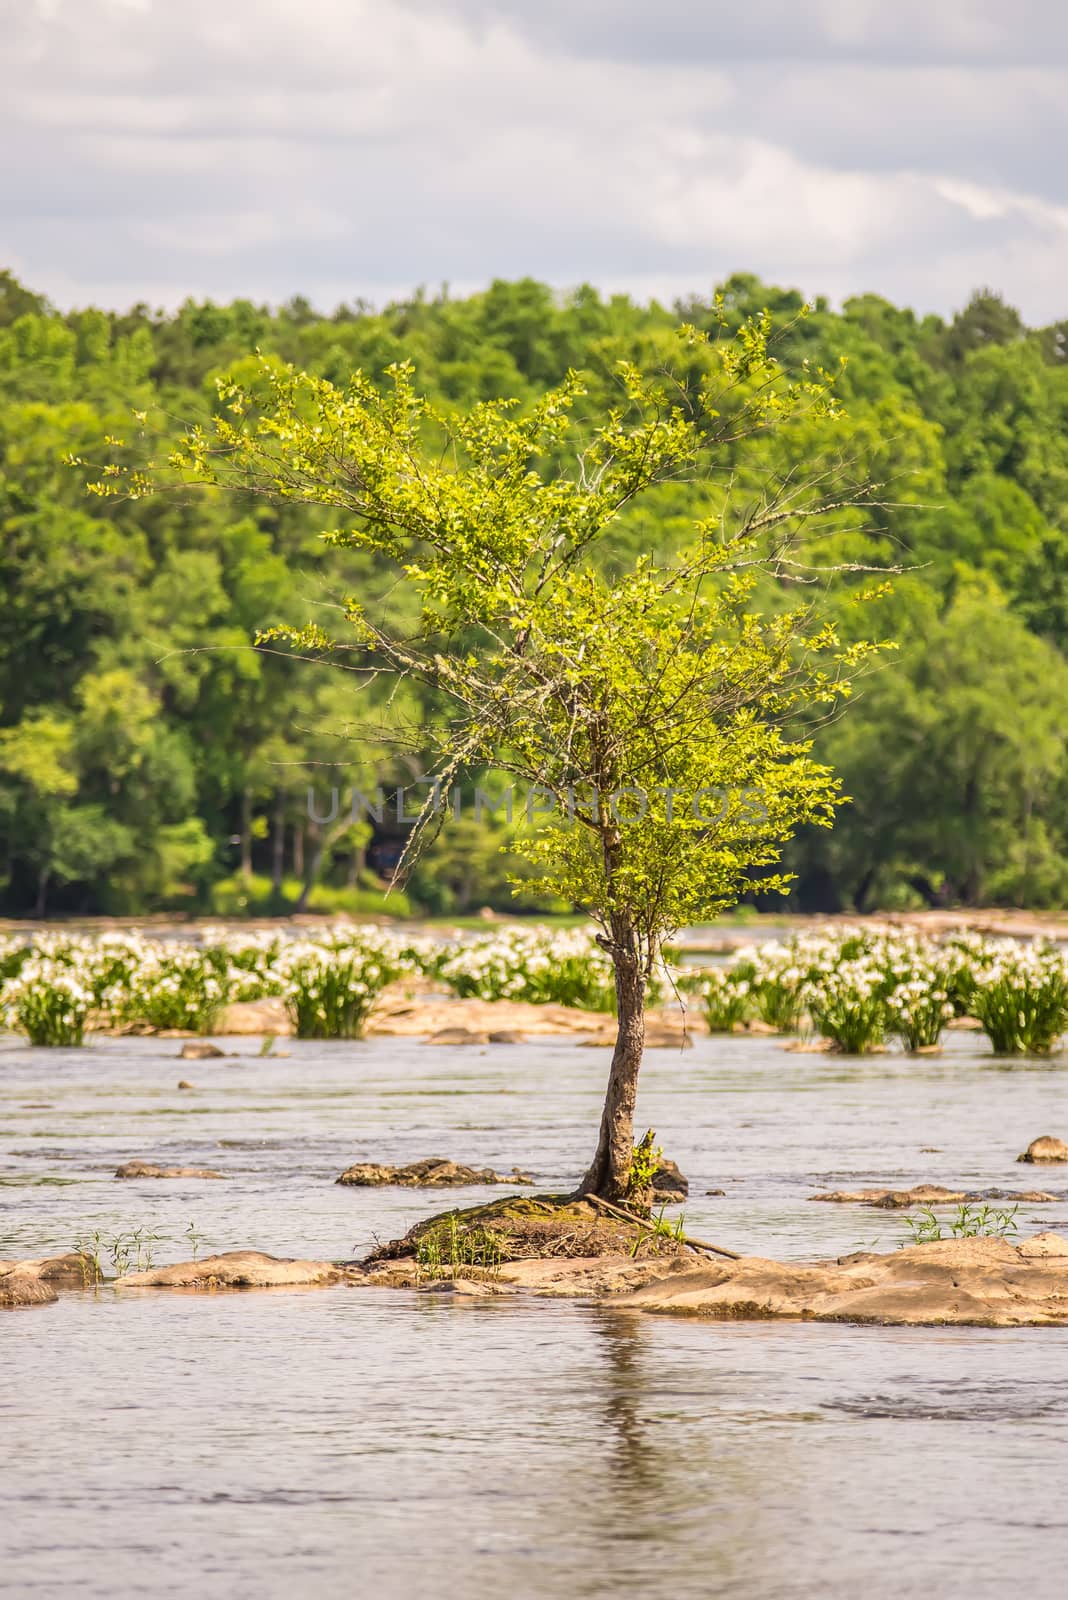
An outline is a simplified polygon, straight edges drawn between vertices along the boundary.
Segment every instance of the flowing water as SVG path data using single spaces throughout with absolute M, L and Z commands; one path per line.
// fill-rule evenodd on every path
M 1068 1541 L 1062 1474 L 1068 1437 L 1068 1330 L 905 1330 L 782 1324 L 719 1325 L 543 1300 L 479 1300 L 344 1288 L 235 1294 L 73 1292 L 49 1307 L 0 1314 L 0 1591 L 19 1595 L 264 1597 L 587 1596 L 904 1597 L 1060 1596 Z M 566 1187 L 590 1156 L 608 1053 L 561 1040 L 471 1049 L 389 1039 L 349 1045 L 285 1042 L 288 1057 L 258 1058 L 256 1041 L 224 1040 L 225 1060 L 178 1062 L 175 1040 L 99 1040 L 80 1052 L 0 1046 L 0 1257 L 63 1252 L 92 1234 L 157 1233 L 156 1260 L 188 1259 L 190 1223 L 201 1251 L 241 1247 L 344 1259 L 450 1200 L 407 1191 L 342 1189 L 331 1182 L 353 1160 L 405 1161 L 428 1155 L 530 1171 L 544 1188 Z M 906 1234 L 900 1214 L 808 1202 L 817 1187 L 928 1181 L 973 1187 L 1068 1189 L 1068 1175 L 1014 1164 L 1029 1139 L 1067 1126 L 1063 1069 L 1034 1061 L 1005 1070 L 973 1036 L 954 1034 L 942 1058 L 787 1055 L 772 1040 L 697 1040 L 692 1052 L 650 1051 L 638 1112 L 690 1179 L 687 1230 L 741 1250 L 810 1259 L 871 1245 L 892 1249 Z M 115 1181 L 114 1167 L 130 1158 L 217 1167 L 227 1181 Z M 1021 1232 L 1068 1227 L 1068 1200 L 1019 1209 Z

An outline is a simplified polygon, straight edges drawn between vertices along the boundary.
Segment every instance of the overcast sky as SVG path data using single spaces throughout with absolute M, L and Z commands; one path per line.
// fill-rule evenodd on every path
M 61 304 L 176 304 L 189 295 L 282 300 L 299 291 L 326 308 L 361 296 L 378 304 L 422 284 L 467 290 L 500 276 L 533 275 L 565 288 L 582 282 L 662 298 L 704 290 L 737 269 L 836 299 L 869 289 L 924 310 L 953 311 L 981 284 L 998 288 L 1035 323 L 1068 316 L 1068 5 L 1056 0 L 476 0 L 0 0 L 0 263 Z

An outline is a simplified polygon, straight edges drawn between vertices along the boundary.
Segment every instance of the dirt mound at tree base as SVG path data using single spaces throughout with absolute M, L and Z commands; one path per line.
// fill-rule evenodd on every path
M 409 1277 L 415 1265 L 450 1277 L 469 1268 L 497 1270 L 508 1263 L 553 1260 L 586 1260 L 616 1256 L 627 1260 L 666 1259 L 689 1252 L 685 1243 L 671 1229 L 658 1230 L 653 1223 L 613 1214 L 597 1204 L 567 1196 L 512 1196 L 481 1206 L 438 1214 L 416 1224 L 402 1239 L 391 1241 L 374 1252 L 363 1265 L 376 1272 L 389 1262 L 397 1262 L 402 1279 Z

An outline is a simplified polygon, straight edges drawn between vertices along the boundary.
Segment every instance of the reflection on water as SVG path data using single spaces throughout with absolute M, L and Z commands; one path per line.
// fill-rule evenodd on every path
M 648 1589 L 680 1596 L 845 1597 L 1060 1595 L 1068 1529 L 1058 1466 L 1068 1439 L 1068 1331 L 908 1330 L 693 1322 L 541 1300 L 474 1302 L 340 1288 L 313 1292 L 206 1296 L 69 1294 L 54 1306 L 0 1318 L 0 1589 L 19 1594 L 266 1596 L 614 1596 Z M 563 1185 L 583 1166 L 598 1107 L 605 1053 L 564 1043 L 449 1051 L 401 1040 L 337 1047 L 293 1045 L 289 1061 L 259 1060 L 242 1040 L 238 1059 L 178 1065 L 173 1041 L 108 1041 L 84 1053 L 0 1052 L 0 1255 L 68 1248 L 76 1234 L 144 1227 L 166 1235 L 162 1258 L 188 1254 L 182 1235 L 192 1219 L 206 1249 L 238 1245 L 336 1256 L 407 1226 L 438 1197 L 336 1188 L 331 1180 L 354 1159 L 401 1161 L 431 1154 L 534 1170 L 545 1185 Z M 1036 1179 L 1013 1158 L 1038 1132 L 1059 1130 L 1060 1078 L 1044 1070 L 993 1071 L 970 1038 L 939 1060 L 846 1062 L 786 1055 L 761 1041 L 702 1041 L 689 1053 L 652 1055 L 640 1112 L 692 1180 L 686 1220 L 695 1233 L 741 1248 L 806 1256 L 899 1240 L 901 1217 L 806 1202 L 821 1184 L 938 1181 L 1022 1189 Z M 133 1156 L 220 1167 L 226 1183 L 115 1182 L 114 1166 Z M 1068 1226 L 1068 1206 L 1022 1210 L 1026 1226 Z M 192 1069 L 198 1090 L 176 1092 L 177 1078 Z

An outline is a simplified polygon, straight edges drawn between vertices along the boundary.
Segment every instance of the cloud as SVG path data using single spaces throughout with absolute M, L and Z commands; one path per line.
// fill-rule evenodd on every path
M 459 290 L 528 272 L 564 287 L 584 281 L 662 298 L 705 289 L 738 269 L 835 297 L 872 290 L 926 309 L 949 311 L 990 281 L 1037 322 L 1063 316 L 1068 247 L 1068 183 L 1059 158 L 1068 118 L 1068 14 L 1048 5 L 904 0 L 894 9 L 860 0 L 758 1 L 730 10 L 668 0 L 653 8 L 632 1 L 402 0 L 227 0 L 1 0 L 0 136 L 11 158 L 0 175 L 0 257 L 61 303 L 176 303 L 186 296 L 379 300 L 446 280 Z

